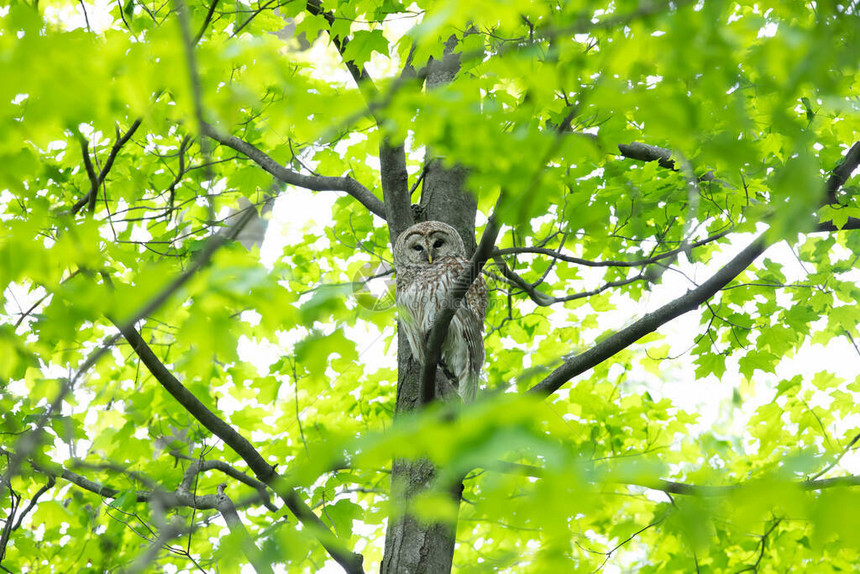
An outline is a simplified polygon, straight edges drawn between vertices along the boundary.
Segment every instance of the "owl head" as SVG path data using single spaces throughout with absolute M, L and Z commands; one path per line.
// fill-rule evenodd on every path
M 448 224 L 438 221 L 428 221 L 413 225 L 407 229 L 397 238 L 393 253 L 395 265 L 429 265 L 436 261 L 445 257 L 454 256 L 465 257 L 465 250 L 463 242 L 458 232 Z

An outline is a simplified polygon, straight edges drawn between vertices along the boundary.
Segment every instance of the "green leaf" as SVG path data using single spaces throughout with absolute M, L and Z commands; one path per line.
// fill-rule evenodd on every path
M 748 379 L 752 379 L 755 370 L 759 370 L 765 373 L 770 373 L 774 372 L 775 365 L 779 358 L 778 356 L 765 351 L 751 350 L 743 357 L 739 361 L 740 372 Z
M 13 572 L 121 571 L 142 558 L 167 524 L 193 524 L 193 532 L 148 562 L 152 571 L 214 570 L 316 572 L 332 564 L 328 549 L 361 553 L 366 569 L 392 562 L 385 548 L 422 546 L 430 557 L 455 532 L 452 564 L 461 572 L 739 572 L 854 572 L 858 531 L 854 490 L 839 486 L 851 453 L 832 465 L 856 437 L 856 373 L 842 357 L 860 339 L 859 233 L 826 231 L 816 221 L 842 226 L 860 215 L 857 180 L 850 178 L 825 207 L 824 184 L 859 138 L 857 17 L 834 2 L 685 3 L 432 0 L 326 0 L 320 2 L 185 1 L 190 35 L 202 32 L 190 63 L 174 3 L 118 1 L 97 10 L 90 3 L 10 2 L 0 10 L 0 442 L 7 526 L 2 567 Z M 453 344 L 438 377 L 442 395 L 425 405 L 416 362 L 392 309 L 374 305 L 397 292 L 394 275 L 363 287 L 367 273 L 393 267 L 388 219 L 367 210 L 372 195 L 389 213 L 456 223 L 469 256 L 492 212 L 502 224 L 498 254 L 482 270 L 491 294 L 481 337 L 484 352 L 477 400 L 465 405 L 449 391 Z M 269 225 L 261 248 L 215 242 L 247 199 Z M 727 265 L 764 225 L 774 245 L 742 271 Z M 211 508 L 221 485 L 240 510 L 244 532 L 229 533 Z M 668 149 L 674 164 L 620 155 L 618 145 L 635 143 Z M 681 296 L 726 282 L 726 287 L 693 308 Z M 344 63 L 366 67 L 374 86 L 352 82 Z M 131 321 L 147 346 L 131 345 L 116 330 Z M 268 503 L 246 477 L 270 479 L 277 472 Z M 410 522 L 395 545 L 385 538 L 403 512 Z M 542 381 L 561 386 L 547 397 L 527 391 Z M 186 504 L 158 514 L 157 498 Z M 327 530 L 306 520 L 305 503 Z
M 369 61 L 372 53 L 376 52 L 384 56 L 388 56 L 388 41 L 381 30 L 376 30 L 370 31 L 360 30 L 355 32 L 347 45 L 343 55 L 345 60 L 353 62 L 356 66 L 361 67 Z
M 703 378 L 711 374 L 715 375 L 718 379 L 722 377 L 726 370 L 726 361 L 724 355 L 717 353 L 706 353 L 698 356 L 695 362 L 697 366 L 695 372 L 697 378 Z

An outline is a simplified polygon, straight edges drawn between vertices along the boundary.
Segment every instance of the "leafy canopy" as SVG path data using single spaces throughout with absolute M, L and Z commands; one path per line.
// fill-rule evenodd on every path
M 599 2 L 418 0 L 143 2 L 120 3 L 10 2 L 0 8 L 0 281 L 0 393 L 2 564 L 11 571 L 101 571 L 137 567 L 168 571 L 237 571 L 241 563 L 281 564 L 289 571 L 318 571 L 330 557 L 317 529 L 287 501 L 287 486 L 316 514 L 340 546 L 363 554 L 368 569 L 381 561 L 385 521 L 399 500 L 387 490 L 392 457 L 428 457 L 440 467 L 439 484 L 414 500 L 410 510 L 423 519 L 456 521 L 458 571 L 788 571 L 813 562 L 817 572 L 850 571 L 858 559 L 857 478 L 847 474 L 858 432 L 855 407 L 859 381 L 827 362 L 802 369 L 790 360 L 812 345 L 831 345 L 856 372 L 860 290 L 857 286 L 860 235 L 847 229 L 860 216 L 856 179 L 830 190 L 827 180 L 859 136 L 857 2 Z M 485 272 L 494 289 L 486 332 L 486 397 L 453 416 L 442 406 L 394 422 L 396 310 L 385 302 L 390 239 L 383 217 L 379 148 L 384 142 L 402 143 L 416 203 L 426 150 L 441 165 L 465 167 L 482 223 L 505 188 L 499 255 Z M 757 232 L 792 258 L 767 253 L 701 307 L 690 327 L 665 340 L 660 331 L 614 353 L 544 400 L 525 393 L 565 360 L 611 338 L 615 331 L 709 276 Z M 266 213 L 274 196 L 294 227 L 270 229 L 268 256 L 235 240 L 238 220 L 248 231 L 246 204 Z M 263 487 L 264 473 L 197 416 L 205 406 L 281 473 L 280 499 Z M 137 330 L 168 372 L 199 401 L 199 407 L 178 402 L 118 328 Z M 727 397 L 704 416 L 671 388 L 700 389 L 709 382 Z M 451 80 L 429 89 L 421 73 L 447 51 L 459 56 Z M 327 194 L 329 214 L 302 212 L 300 187 Z M 222 482 L 248 534 L 234 528 L 215 493 Z M 465 474 L 465 490 L 458 514 L 444 487 Z M 262 366 L 249 348 L 276 349 L 272 363 Z

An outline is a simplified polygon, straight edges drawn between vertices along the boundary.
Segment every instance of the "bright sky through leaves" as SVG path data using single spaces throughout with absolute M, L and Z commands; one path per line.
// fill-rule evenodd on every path
M 857 2 L 589 1 L 378 0 L 34 2 L 15 0 L 0 8 L 0 548 L 0 564 L 11 572 L 241 572 L 400 571 L 444 547 L 449 525 L 456 542 L 441 562 L 417 562 L 414 570 L 470 572 L 846 572 L 860 562 L 860 412 L 860 274 L 860 207 L 858 203 L 860 19 Z M 419 216 L 450 220 L 473 246 L 500 221 L 494 252 L 477 252 L 492 292 L 485 330 L 484 388 L 474 405 L 410 403 L 415 365 L 397 354 L 396 309 L 391 304 L 391 234 Z M 407 476 L 415 492 L 391 487 L 392 478 Z M 266 244 L 248 249 L 269 220 Z M 420 524 L 412 533 L 398 510 Z M 420 484 L 421 461 L 433 466 Z

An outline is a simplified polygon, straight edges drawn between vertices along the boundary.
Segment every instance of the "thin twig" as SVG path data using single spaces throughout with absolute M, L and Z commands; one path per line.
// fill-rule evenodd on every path
M 677 255 L 692 248 L 699 247 L 723 238 L 733 231 L 733 229 L 727 229 L 692 243 L 646 258 L 629 261 L 619 261 L 615 260 L 605 261 L 595 261 L 562 254 L 559 250 L 539 247 L 516 247 L 497 249 L 493 255 L 536 254 L 547 255 L 555 259 L 588 267 L 638 267 L 648 265 Z

